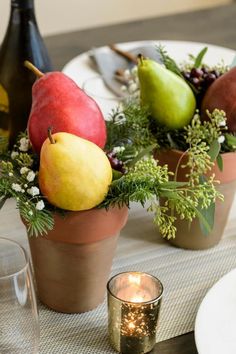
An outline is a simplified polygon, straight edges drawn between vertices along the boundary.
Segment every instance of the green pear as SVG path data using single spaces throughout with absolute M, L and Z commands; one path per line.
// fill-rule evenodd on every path
M 87 210 L 93 208 L 102 202 L 106 195 L 110 184 L 112 180 L 112 169 L 109 161 L 103 150 L 93 143 L 70 133 L 62 132 L 56 133 L 52 135 L 49 130 L 49 138 L 45 140 L 42 146 L 40 156 L 39 183 L 40 189 L 42 193 L 48 200 L 51 204 L 65 210 L 76 211 Z
M 138 65 L 138 74 L 140 85 L 140 92 L 141 104 L 149 109 L 151 115 L 160 125 L 164 125 L 170 129 L 180 129 L 187 125 L 193 117 L 196 106 L 196 102 L 195 97 L 190 87 L 182 78 L 158 63 L 150 59 L 140 58 Z

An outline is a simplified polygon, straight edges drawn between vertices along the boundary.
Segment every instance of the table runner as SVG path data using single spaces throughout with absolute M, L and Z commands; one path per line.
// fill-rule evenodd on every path
M 135 205 L 131 207 L 128 223 L 121 233 L 111 275 L 128 270 L 144 271 L 156 275 L 164 284 L 164 293 L 161 314 L 157 336 L 157 342 L 194 330 L 194 322 L 198 307 L 209 288 L 222 276 L 236 266 L 236 202 L 235 202 L 222 240 L 218 246 L 206 251 L 191 251 L 175 248 L 160 238 L 152 223 L 151 215 L 147 214 L 141 207 Z M 40 354 L 78 353 L 95 354 L 111 354 L 115 353 L 109 345 L 107 334 L 107 314 L 106 301 L 96 309 L 87 313 L 76 315 L 59 314 L 39 304 L 41 337 Z M 0 213 L 0 235 L 16 240 L 28 249 L 28 245 L 25 230 L 21 223 L 13 201 L 8 201 Z

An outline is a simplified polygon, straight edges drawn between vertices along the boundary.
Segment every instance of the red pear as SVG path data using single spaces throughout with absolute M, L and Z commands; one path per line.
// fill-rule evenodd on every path
M 101 111 L 96 102 L 79 88 L 74 81 L 61 72 L 51 72 L 44 75 L 40 75 L 40 77 L 33 86 L 32 91 L 32 105 L 28 123 L 28 133 L 33 149 L 40 154 L 41 147 L 47 136 L 48 127 L 52 127 L 53 133 L 62 132 L 70 133 L 78 136 L 90 141 L 103 148 L 106 141 L 106 130 L 105 121 Z
M 208 111 L 211 112 L 216 108 L 225 111 L 227 119 L 227 124 L 229 132 L 236 132 L 236 66 L 224 74 L 217 79 L 208 89 L 203 99 L 201 109 L 201 116 L 203 120 L 209 119 L 206 113 L 206 110 L 210 110 Z

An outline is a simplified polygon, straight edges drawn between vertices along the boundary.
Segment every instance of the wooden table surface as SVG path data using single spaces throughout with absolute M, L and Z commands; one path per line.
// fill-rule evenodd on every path
M 47 37 L 45 40 L 54 65 L 55 69 L 59 70 L 70 60 L 79 54 L 92 48 L 114 43 L 125 42 L 139 40 L 163 39 L 176 40 L 185 40 L 209 43 L 231 48 L 236 50 L 236 3 L 230 5 L 217 7 L 209 9 L 156 18 L 142 20 L 121 24 L 84 30 Z M 157 344 L 151 354 L 193 354 L 197 353 L 194 341 L 194 336 L 192 332 Z

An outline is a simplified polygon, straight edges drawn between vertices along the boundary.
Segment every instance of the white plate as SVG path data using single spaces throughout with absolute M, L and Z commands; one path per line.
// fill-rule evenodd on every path
M 95 78 L 98 73 L 94 64 L 89 56 L 89 51 L 76 57 L 66 64 L 63 69 L 63 72 L 73 79 L 78 85 L 83 88 L 85 82 L 91 79 L 93 80 L 88 82 L 90 86 L 87 93 L 95 99 L 104 113 L 105 117 L 110 113 L 112 108 L 117 105 L 118 101 L 117 97 L 109 91 L 100 78 Z M 164 46 L 170 56 L 174 58 L 177 62 L 181 62 L 188 60 L 188 56 L 190 53 L 194 55 L 198 54 L 203 47 L 207 46 L 208 50 L 203 61 L 210 65 L 218 64 L 223 59 L 224 63 L 230 65 L 234 59 L 235 51 L 230 49 L 204 43 L 192 42 L 152 40 L 153 41 L 140 41 L 116 44 L 123 50 L 130 50 L 136 47 L 141 47 L 147 45 L 151 45 L 155 46 L 160 44 Z M 106 46 L 104 47 L 96 48 L 105 53 L 109 53 L 110 49 Z
M 166 49 L 169 55 L 174 58 L 178 63 L 184 60 L 188 60 L 188 54 L 196 55 L 202 48 L 206 46 L 208 47 L 208 51 L 205 56 L 204 61 L 210 65 L 218 64 L 222 58 L 226 64 L 231 64 L 232 61 L 235 55 L 235 51 L 230 49 L 209 44 L 203 43 L 194 42 L 174 41 L 162 41 L 157 40 L 155 41 L 140 41 L 124 43 L 116 44 L 123 50 L 129 50 L 136 47 L 140 47 L 149 44 L 154 46 L 159 44 L 163 45 Z M 79 86 L 82 86 L 85 80 L 97 74 L 97 73 L 89 57 L 89 51 L 76 57 L 66 64 L 63 69 L 63 72 L 73 79 Z M 110 48 L 106 47 L 102 47 L 98 49 L 100 50 L 109 53 Z
M 236 354 L 236 269 L 234 269 L 218 281 L 208 292 L 201 304 L 198 311 L 195 323 L 195 339 L 197 348 L 199 354 Z

